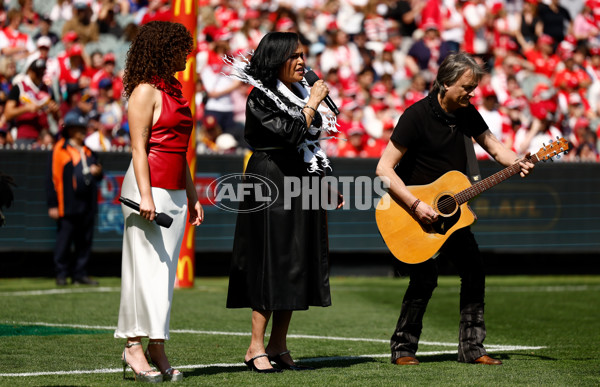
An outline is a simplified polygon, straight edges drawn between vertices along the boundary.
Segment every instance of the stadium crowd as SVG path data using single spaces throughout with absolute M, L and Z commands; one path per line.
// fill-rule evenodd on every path
M 339 134 L 321 144 L 331 157 L 380 157 L 398 118 L 411 104 L 426 96 L 440 63 L 450 51 L 463 50 L 475 56 L 488 71 L 471 102 L 478 108 L 493 133 L 518 153 L 537 152 L 545 143 L 562 136 L 570 142 L 572 151 L 560 160 L 600 162 L 600 0 L 568 1 L 569 10 L 555 0 L 199 0 L 196 62 L 197 80 L 196 87 L 197 153 L 244 153 L 243 124 L 247 86 L 227 76 L 231 69 L 223 60 L 223 56 L 249 55 L 267 31 L 297 31 L 305 48 L 307 65 L 324 78 L 339 109 Z M 122 80 L 125 54 L 139 26 L 152 20 L 171 20 L 171 0 L 58 0 L 54 1 L 5 0 L 0 11 L 0 148 L 46 149 L 58 139 L 63 118 L 71 110 L 88 120 L 87 146 L 97 151 L 128 149 L 128 129 Z M 485 152 L 476 147 L 478 158 L 487 159 Z

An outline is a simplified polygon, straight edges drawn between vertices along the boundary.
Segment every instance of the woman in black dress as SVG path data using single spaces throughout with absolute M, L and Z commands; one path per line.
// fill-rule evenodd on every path
M 325 106 L 319 106 L 330 90 L 320 79 L 310 88 L 304 79 L 305 67 L 302 47 L 296 33 L 271 32 L 263 38 L 249 62 L 239 59 L 232 59 L 231 64 L 237 71 L 236 77 L 254 87 L 247 99 L 246 112 L 245 138 L 254 151 L 245 171 L 245 181 L 251 183 L 266 179 L 279 195 L 266 209 L 255 199 L 267 195 L 267 191 L 260 195 L 246 195 L 240 206 L 236 227 L 227 303 L 228 308 L 252 308 L 252 339 L 244 360 L 249 368 L 258 372 L 278 372 L 282 369 L 300 370 L 309 368 L 296 365 L 288 351 L 286 341 L 289 324 L 294 310 L 306 310 L 310 306 L 327 306 L 331 305 L 328 268 L 328 247 L 326 213 L 320 206 L 303 208 L 301 195 L 293 197 L 287 196 L 285 182 L 292 178 L 297 182 L 310 180 L 317 185 L 330 163 L 316 142 L 322 130 L 335 131 L 335 117 Z M 273 322 L 268 345 L 264 346 L 265 329 L 272 314 Z M 281 368 L 272 368 L 271 361 L 275 362 Z

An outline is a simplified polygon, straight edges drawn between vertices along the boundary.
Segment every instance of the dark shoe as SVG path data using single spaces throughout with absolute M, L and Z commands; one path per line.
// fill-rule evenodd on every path
M 66 286 L 67 284 L 67 280 L 64 278 L 56 278 L 56 285 L 61 286 Z
M 502 365 L 502 363 L 500 360 L 489 357 L 491 356 L 485 355 L 474 360 L 474 363 L 478 364 L 493 365 Z
M 294 363 L 290 364 L 287 363 L 282 360 L 282 356 L 283 356 L 290 353 L 290 351 L 286 351 L 276 355 L 272 356 L 268 356 L 269 360 L 274 362 L 282 369 L 292 370 L 294 371 L 315 370 L 313 369 L 315 368 L 306 366 L 298 365 Z
M 409 356 L 406 356 L 396 359 L 394 363 L 397 365 L 419 365 L 419 361 L 414 357 Z
M 97 281 L 93 280 L 86 276 L 76 279 L 73 279 L 72 284 L 75 285 L 83 285 L 96 286 L 100 284 Z
M 258 358 L 263 357 L 267 357 L 269 356 L 265 353 L 266 354 L 261 354 L 254 357 L 249 360 L 244 362 L 250 370 L 260 373 L 273 373 L 282 372 L 282 370 L 281 369 L 273 368 L 262 369 L 258 369 L 254 363 L 254 361 Z

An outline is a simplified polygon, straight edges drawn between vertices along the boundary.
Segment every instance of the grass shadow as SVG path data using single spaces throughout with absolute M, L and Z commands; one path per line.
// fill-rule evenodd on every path
M 512 353 L 508 352 L 502 353 L 493 353 L 489 355 L 496 359 L 503 361 L 510 360 L 512 355 L 529 357 L 533 359 L 551 361 L 559 360 L 558 359 L 546 356 L 527 353 L 516 352 Z M 417 357 L 420 363 L 433 363 L 438 362 L 457 361 L 457 354 L 446 354 L 432 355 L 419 357 L 417 352 Z

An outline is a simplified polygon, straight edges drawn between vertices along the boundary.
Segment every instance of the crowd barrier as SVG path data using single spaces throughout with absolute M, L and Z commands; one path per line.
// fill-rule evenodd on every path
M 532 253 L 591 254 L 600 253 L 600 205 L 598 201 L 600 189 L 600 164 L 594 163 L 547 162 L 538 164 L 533 174 L 525 179 L 515 176 L 483 193 L 471 203 L 479 221 L 472 227 L 483 253 L 514 254 Z M 5 209 L 6 225 L 0 229 L 0 252 L 49 252 L 53 249 L 56 232 L 55 222 L 47 216 L 45 181 L 50 152 L 44 151 L 0 150 L 0 171 L 13 177 L 18 185 L 14 190 L 15 200 L 11 208 Z M 370 189 L 362 183 L 375 177 L 376 159 L 337 159 L 332 160 L 333 171 L 330 175 L 350 181 L 344 192 L 351 208 L 328 212 L 330 250 L 334 253 L 385 253 L 387 249 L 376 227 L 373 205 L 356 201 L 356 189 Z M 232 250 L 236 214 L 211 204 L 206 188 L 222 176 L 241 173 L 243 166 L 243 156 L 215 155 L 197 157 L 196 185 L 205 209 L 205 223 L 195 231 L 196 252 L 226 253 Z M 129 152 L 101 154 L 105 175 L 99 195 L 99 212 L 92 251 L 99 253 L 113 253 L 121 250 L 123 222 L 119 201 L 120 185 L 130 161 Z M 483 177 L 499 171 L 501 166 L 491 161 L 480 162 Z

